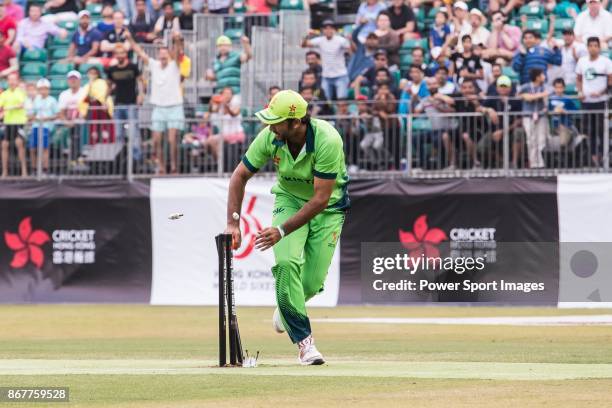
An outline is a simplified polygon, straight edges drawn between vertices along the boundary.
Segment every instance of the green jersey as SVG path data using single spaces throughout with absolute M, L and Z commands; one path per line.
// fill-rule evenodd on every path
M 328 209 L 335 210 L 346 210 L 350 204 L 347 193 L 348 179 L 345 163 L 342 138 L 337 131 L 329 122 L 318 119 L 310 119 L 310 123 L 307 128 L 306 143 L 295 160 L 285 143 L 276 139 L 274 134 L 268 126 L 260 132 L 251 144 L 242 161 L 251 172 L 256 172 L 272 159 L 279 179 L 272 189 L 273 194 L 287 194 L 304 202 L 310 200 L 314 194 L 314 177 L 325 179 L 335 179 L 336 183 L 329 201 Z

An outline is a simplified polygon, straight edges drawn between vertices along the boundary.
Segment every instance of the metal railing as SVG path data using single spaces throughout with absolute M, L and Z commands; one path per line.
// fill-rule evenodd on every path
M 498 112 L 496 120 L 480 113 L 416 114 L 393 115 L 373 114 L 375 110 L 358 107 L 359 111 L 322 117 L 332 122 L 343 138 L 347 167 L 352 177 L 465 177 L 542 176 L 568 172 L 610 172 L 610 109 L 543 114 L 536 117 L 526 112 Z M 223 176 L 231 173 L 262 126 L 256 118 L 207 113 L 202 117 L 194 118 L 194 107 L 186 106 L 187 119 L 178 123 L 154 122 L 149 109 L 141 107 L 137 114 L 121 120 L 81 120 L 66 122 L 28 124 L 23 131 L 23 136 L 5 138 L 2 148 L 7 154 L 7 178 L 20 178 L 24 164 L 28 178 L 123 178 L 129 180 L 166 174 Z M 261 172 L 272 172 L 273 168 L 269 164 Z M 48 136 L 41 130 L 45 126 L 49 127 Z M 168 126 L 174 126 L 177 130 L 168 130 Z

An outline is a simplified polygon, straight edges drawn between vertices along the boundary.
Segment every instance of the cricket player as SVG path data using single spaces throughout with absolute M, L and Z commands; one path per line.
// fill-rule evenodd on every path
M 325 363 L 322 354 L 316 349 L 305 304 L 311 298 L 322 291 L 324 283 L 349 205 L 347 190 L 348 180 L 341 137 L 334 127 L 326 121 L 312 118 L 307 114 L 307 102 L 294 90 L 282 90 L 275 95 L 267 108 L 256 113 L 257 118 L 268 126 L 257 135 L 231 177 L 228 198 L 226 233 L 232 234 L 235 248 L 240 247 L 241 235 L 238 217 L 234 217 L 234 213 L 240 213 L 246 182 L 269 161 L 273 161 L 278 177 L 271 193 L 276 194 L 271 227 L 261 230 L 256 237 L 255 247 L 261 250 L 273 248 L 275 260 L 272 270 L 275 280 L 277 308 L 274 313 L 273 326 L 279 334 L 286 330 L 293 343 L 297 343 L 299 348 L 298 360 L 303 365 L 319 365 Z

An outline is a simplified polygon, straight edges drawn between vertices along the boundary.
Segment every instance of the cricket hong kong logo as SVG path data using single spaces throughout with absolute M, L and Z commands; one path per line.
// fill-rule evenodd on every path
M 288 116 L 294 116 L 296 115 L 296 111 L 297 107 L 293 104 L 289 106 L 289 109 Z
M 249 199 L 246 211 L 241 214 L 240 221 L 240 227 L 242 232 L 242 246 L 235 252 L 234 257 L 237 259 L 242 259 L 248 257 L 253 250 L 257 233 L 262 229 L 261 224 L 257 217 L 253 213 L 258 198 L 254 196 Z
M 280 159 L 281 160 L 279 156 L 275 156 L 272 160 L 274 164 L 275 167 L 279 167 L 280 163 Z
M 6 231 L 4 233 L 5 242 L 8 248 L 14 251 L 13 257 L 10 265 L 12 268 L 19 269 L 24 267 L 30 262 L 40 269 L 43 265 L 44 261 L 44 254 L 42 246 L 50 240 L 48 233 L 41 229 L 32 230 L 31 217 L 25 217 L 19 224 L 17 233 Z
M 418 258 L 422 255 L 426 258 L 436 258 L 440 256 L 438 245 L 443 241 L 448 239 L 446 233 L 439 228 L 429 228 L 427 221 L 427 215 L 424 214 L 417 217 L 414 223 L 412 232 L 399 230 L 399 239 L 403 247 L 409 250 L 409 254 L 411 258 Z

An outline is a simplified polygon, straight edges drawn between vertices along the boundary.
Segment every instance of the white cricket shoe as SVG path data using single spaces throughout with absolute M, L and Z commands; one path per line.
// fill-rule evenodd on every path
M 273 315 L 273 319 L 272 321 L 274 330 L 278 333 L 284 333 L 286 330 L 282 321 L 278 307 L 274 311 Z
M 308 337 L 298 343 L 299 349 L 298 360 L 301 365 L 321 365 L 325 363 L 322 354 L 316 349 L 312 335 L 309 335 Z

